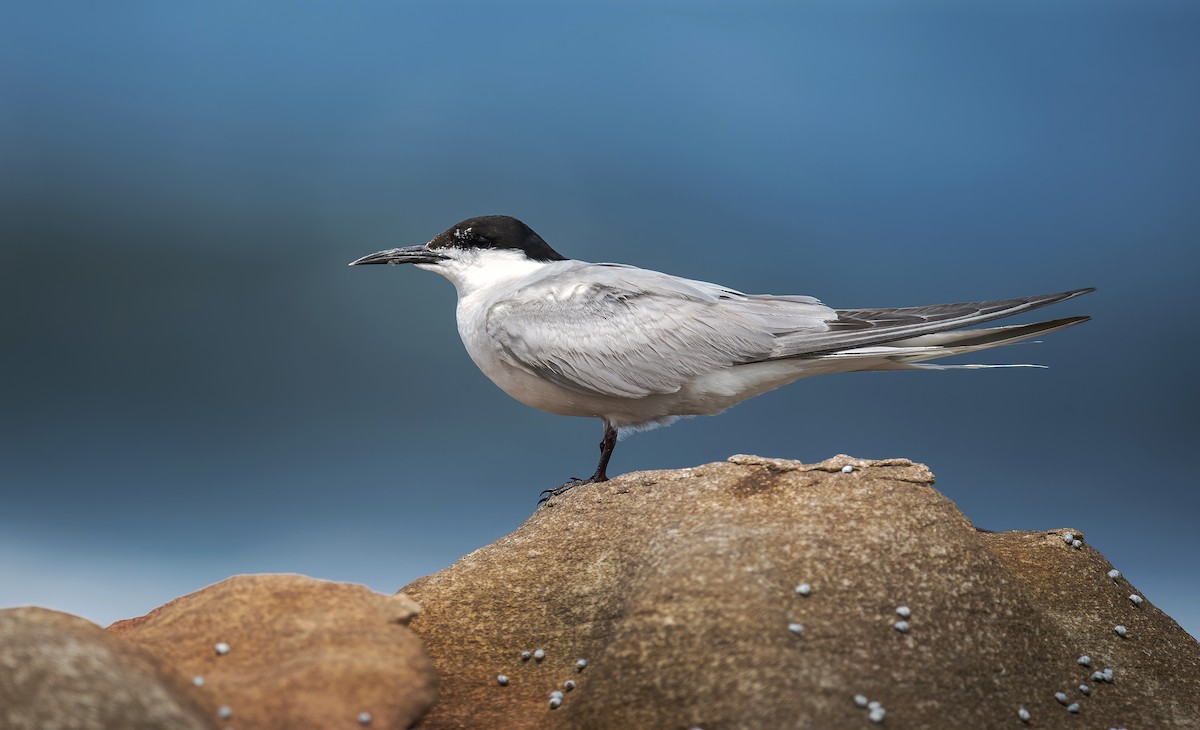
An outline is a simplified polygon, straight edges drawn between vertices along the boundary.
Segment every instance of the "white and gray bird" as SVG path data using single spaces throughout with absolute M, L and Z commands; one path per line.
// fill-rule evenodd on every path
M 620 432 L 668 424 L 681 416 L 714 415 L 738 403 L 807 376 L 852 371 L 1007 367 L 990 365 L 935 365 L 925 361 L 1011 344 L 1086 321 L 1090 317 L 1076 316 L 1031 324 L 974 329 L 962 328 L 1030 310 L 1091 292 L 1090 288 L 1012 299 L 901 308 L 835 310 L 808 296 L 749 295 L 723 286 L 621 264 L 586 262 L 564 258 L 523 222 L 509 216 L 482 216 L 461 221 L 423 245 L 379 251 L 350 264 L 410 264 L 445 276 L 458 289 L 457 326 L 467 352 L 481 371 L 506 393 L 524 404 L 555 414 L 598 418 L 605 424 L 599 463 L 591 479 L 571 481 L 550 492 L 557 494 L 579 484 L 606 481 L 608 464 Z

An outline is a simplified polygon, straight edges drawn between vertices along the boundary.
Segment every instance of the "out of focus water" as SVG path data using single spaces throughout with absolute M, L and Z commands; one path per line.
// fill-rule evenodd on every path
M 835 307 L 912 305 L 1100 286 L 1100 292 L 1046 312 L 1050 316 L 1092 313 L 1096 321 L 986 359 L 1045 363 L 1051 370 L 849 375 L 802 382 L 714 417 L 622 441 L 610 471 L 682 467 L 745 452 L 813 461 L 838 453 L 923 460 L 968 517 L 987 529 L 1074 527 L 1194 635 L 1200 633 L 1199 498 L 1191 457 L 1197 438 L 1193 301 L 1200 201 L 1200 5 L 1184 2 L 912 2 L 899 5 L 841 1 L 803 3 L 120 3 L 27 3 L 0 12 L 0 606 L 43 603 L 108 623 L 237 572 L 294 571 L 392 590 L 510 531 L 532 511 L 539 490 L 592 470 L 600 424 L 545 415 L 509 400 L 473 368 L 456 337 L 451 287 L 419 270 L 346 268 L 348 260 L 385 247 L 420 243 L 464 216 L 501 212 L 522 217 L 566 256 L 626 262 L 758 292 L 815 294 Z

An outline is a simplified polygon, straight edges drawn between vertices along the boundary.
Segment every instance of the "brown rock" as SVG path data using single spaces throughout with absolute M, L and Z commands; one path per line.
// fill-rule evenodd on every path
M 1077 529 L 1042 532 L 1013 532 L 981 535 L 982 540 L 1029 595 L 1045 619 L 1069 637 L 1082 654 L 1090 655 L 1093 670 L 1113 668 L 1115 681 L 1092 695 L 1103 717 L 1122 718 L 1120 725 L 1143 727 L 1200 727 L 1200 651 L 1196 642 L 1176 622 L 1146 600 L 1136 605 L 1128 597 L 1142 594 L 1124 577 L 1108 578 L 1112 565 L 1097 551 L 1085 544 L 1078 550 L 1068 548 L 1061 536 L 1068 531 L 1083 541 L 1084 535 Z M 1126 628 L 1124 637 L 1115 632 L 1117 625 Z
M 183 682 L 150 655 L 123 642 L 96 625 L 81 618 L 51 610 L 33 607 L 0 610 L 0 728 L 7 730 L 107 730 L 112 727 L 133 730 L 209 730 L 216 725 L 208 718 L 201 691 Z
M 407 728 L 416 722 L 436 699 L 436 681 L 428 656 L 407 625 L 420 608 L 404 595 L 384 596 L 359 585 L 321 581 L 297 575 L 251 575 L 235 577 L 175 600 L 140 618 L 118 622 L 109 628 L 120 637 L 171 664 L 186 677 L 201 676 L 212 699 L 208 711 L 215 717 L 223 705 L 231 710 L 230 724 L 243 730 L 360 728 L 359 713 L 369 713 L 372 728 Z M 215 646 L 228 644 L 228 652 L 221 656 Z
M 886 728 L 1020 728 L 1019 709 L 1028 708 L 1034 727 L 1200 727 L 1200 645 L 1148 602 L 1136 608 L 1125 597 L 1137 589 L 1105 575 L 1110 566 L 1093 549 L 1067 546 L 1058 532 L 982 534 L 932 484 L 930 471 L 906 460 L 864 461 L 841 456 L 816 465 L 741 456 L 693 469 L 630 474 L 553 498 L 514 533 L 403 589 L 424 607 L 411 626 L 425 642 L 441 678 L 441 697 L 420 728 L 835 728 L 872 726 L 854 695 L 882 703 Z M 548 696 L 570 678 L 579 684 L 552 710 Z M 895 627 L 901 604 L 911 609 L 906 634 Z M 1054 698 L 1059 690 L 1081 709 L 1073 715 Z M 1089 678 L 1107 666 L 1115 670 L 1111 684 Z M 541 648 L 546 659 L 521 660 L 521 652 Z M 808 598 L 795 591 L 800 582 L 812 586 Z M 1129 628 L 1124 640 L 1112 631 L 1117 623 Z M 804 625 L 800 637 L 788 629 L 793 622 Z M 1080 655 L 1091 655 L 1091 667 L 1078 664 Z M 590 662 L 581 672 L 574 665 L 579 657 Z

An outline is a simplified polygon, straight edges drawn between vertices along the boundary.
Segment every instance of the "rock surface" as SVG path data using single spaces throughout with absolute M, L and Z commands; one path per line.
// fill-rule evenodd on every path
M 420 608 L 404 595 L 385 596 L 358 585 L 323 581 L 296 575 L 248 575 L 235 577 L 170 602 L 143 617 L 116 623 L 109 628 L 120 639 L 161 659 L 187 678 L 201 677 L 208 699 L 207 714 L 241 730 L 362 728 L 407 728 L 414 724 L 435 700 L 437 681 L 427 655 L 407 625 Z M 370 714 L 367 724 L 358 719 L 363 712 Z
M 107 730 L 114 727 L 131 730 L 210 730 L 216 723 L 208 717 L 202 695 L 150 655 L 118 639 L 98 626 L 81 618 L 42 608 L 0 609 L 0 727 L 4 730 Z
M 1200 644 L 1148 601 L 1136 606 L 1128 598 L 1137 588 L 1105 574 L 1112 567 L 1084 541 L 1076 548 L 1063 541 L 1061 531 L 990 534 L 978 531 L 932 484 L 928 469 L 904 460 L 866 461 L 840 456 L 816 465 L 743 456 L 691 469 L 630 474 L 554 497 L 514 533 L 403 589 L 424 607 L 410 627 L 423 639 L 440 676 L 441 697 L 420 728 L 839 728 L 872 727 L 866 702 L 881 702 L 885 728 L 1020 728 L 1022 707 L 1031 715 L 1028 726 L 1047 728 L 1200 728 Z M 552 710 L 551 691 L 563 691 L 561 706 Z M 1090 678 L 1110 667 L 1112 683 Z M 521 657 L 541 648 L 545 659 Z

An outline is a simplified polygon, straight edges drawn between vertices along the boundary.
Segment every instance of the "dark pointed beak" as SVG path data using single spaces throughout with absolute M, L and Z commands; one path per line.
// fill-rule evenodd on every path
M 424 245 L 398 248 L 380 251 L 363 257 L 351 262 L 350 266 L 370 264 L 425 264 L 441 262 L 447 258 Z

